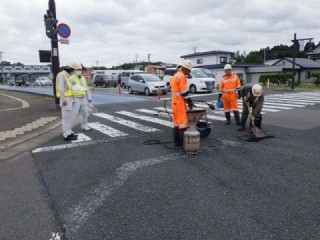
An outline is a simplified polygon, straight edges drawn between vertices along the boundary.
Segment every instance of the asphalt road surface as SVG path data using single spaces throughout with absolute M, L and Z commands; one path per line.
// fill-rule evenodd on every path
M 64 142 L 59 127 L 46 135 L 41 144 L 30 153 L 1 163 L 1 187 L 11 194 L 1 196 L 1 202 L 7 203 L 1 210 L 1 239 L 63 239 L 73 240 L 92 239 L 96 240 L 115 239 L 133 240 L 154 239 L 226 240 L 233 239 L 318 239 L 320 234 L 320 182 L 319 140 L 320 126 L 320 92 L 266 91 L 267 95 L 263 110 L 262 131 L 273 137 L 256 142 L 248 142 L 253 137 L 248 131 L 238 132 L 233 118 L 231 126 L 226 126 L 222 109 L 208 110 L 207 118 L 212 128 L 209 136 L 201 139 L 201 149 L 197 155 L 189 155 L 181 148 L 175 148 L 173 144 L 169 101 L 164 109 L 164 101 L 158 101 L 157 96 L 147 97 L 140 95 L 122 102 L 96 105 L 97 110 L 88 119 L 93 130 L 84 132 L 78 127 L 73 128 L 79 135 L 79 140 L 71 143 Z M 204 100 L 213 103 L 217 96 L 213 94 L 198 94 L 193 97 L 198 108 L 208 108 L 205 104 L 195 100 Z M 104 91 L 98 98 L 102 103 Z M 22 191 L 21 186 L 30 186 Z M 25 215 L 33 211 L 38 214 Z
M 164 114 L 162 102 L 154 101 L 133 102 L 98 106 L 98 112 L 90 116 L 91 132 L 82 132 L 78 129 L 80 141 L 66 145 L 60 137 L 49 141 L 33 151 L 33 157 L 47 193 L 50 199 L 58 227 L 51 230 L 68 239 L 201 239 L 318 239 L 320 232 L 320 214 L 319 153 L 318 149 L 320 128 L 320 93 L 278 93 L 267 95 L 264 111 L 262 131 L 275 137 L 256 142 L 247 142 L 251 135 L 247 131 L 239 134 L 233 120 L 232 126 L 225 126 L 223 113 L 219 109 L 208 113 L 208 119 L 212 127 L 210 136 L 201 139 L 201 151 L 196 155 L 187 155 L 181 148 L 173 148 L 170 118 Z M 162 143 L 149 145 L 151 139 Z M 160 110 L 160 115 L 154 115 Z M 199 99 L 206 98 L 200 95 Z

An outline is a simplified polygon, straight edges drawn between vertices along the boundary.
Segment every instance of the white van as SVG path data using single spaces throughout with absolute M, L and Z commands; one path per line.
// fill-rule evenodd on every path
M 144 73 L 143 71 L 139 70 L 122 70 L 121 74 L 120 72 L 119 75 L 119 79 L 121 83 L 120 82 L 121 86 L 121 87 L 126 88 L 128 85 L 128 81 L 130 76 L 135 74 L 138 73 Z
M 208 76 L 202 69 L 198 68 L 193 68 L 190 73 L 187 77 L 187 88 L 191 93 L 202 92 L 212 92 L 215 87 L 215 78 L 211 77 L 208 77 Z M 163 79 L 166 83 L 168 87 L 169 90 L 170 88 L 170 80 L 172 76 L 176 73 L 176 68 L 167 68 L 164 70 L 164 74 Z

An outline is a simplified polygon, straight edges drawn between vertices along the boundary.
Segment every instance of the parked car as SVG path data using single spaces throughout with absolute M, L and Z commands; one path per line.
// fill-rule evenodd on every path
M 96 74 L 98 75 L 95 75 L 93 83 L 94 87 L 102 86 L 106 88 L 107 87 L 109 86 L 116 87 L 117 85 L 118 84 L 116 79 L 115 79 L 110 75 Z
M 212 92 L 215 87 L 215 78 L 210 77 L 204 72 L 199 68 L 193 68 L 190 73 L 187 77 L 187 88 L 191 93 L 202 92 Z M 175 68 L 166 68 L 164 71 L 164 75 L 163 79 L 169 90 L 170 88 L 170 80 L 172 76 L 176 73 L 177 69 Z
M 47 77 L 38 77 L 36 80 L 36 85 L 39 86 L 52 86 L 53 84 L 52 80 Z
M 31 75 L 23 74 L 25 75 L 22 75 L 16 76 L 14 82 L 10 82 L 11 87 L 12 85 L 19 86 L 29 86 L 34 85 L 36 84 L 36 80 L 35 76 Z
M 120 74 L 120 80 L 121 84 L 120 82 L 122 88 L 126 88 L 128 85 L 128 81 L 130 76 L 134 74 L 138 74 L 138 73 L 140 74 L 145 73 L 143 71 L 139 70 L 123 70 Z
M 11 79 L 7 81 L 7 82 L 9 86 L 14 86 L 15 82 L 15 81 Z
M 157 94 L 160 90 L 162 94 L 166 94 L 168 91 L 167 87 L 164 81 L 160 79 L 160 78 L 153 74 L 134 74 L 129 77 L 128 84 L 128 91 L 131 95 L 134 92 L 140 92 L 146 94 L 144 95 Z
M 27 75 L 18 75 L 20 76 L 16 76 L 14 82 L 15 86 L 25 86 L 27 81 L 28 77 Z

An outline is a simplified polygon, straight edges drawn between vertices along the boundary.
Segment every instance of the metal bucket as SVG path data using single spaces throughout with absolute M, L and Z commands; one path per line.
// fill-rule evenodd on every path
M 188 130 L 184 132 L 184 140 L 183 147 L 187 154 L 196 154 L 199 152 L 200 148 L 200 132 L 196 130 L 197 129 L 193 126 L 188 129 Z

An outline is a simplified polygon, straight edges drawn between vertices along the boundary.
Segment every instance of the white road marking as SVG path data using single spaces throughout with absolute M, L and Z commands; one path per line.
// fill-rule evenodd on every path
M 91 141 L 92 139 L 88 136 L 83 133 L 78 133 L 78 137 L 77 140 L 71 141 L 74 143 L 87 141 Z
M 123 119 L 123 118 L 116 117 L 105 113 L 97 113 L 93 115 L 96 116 L 112 121 L 125 126 L 141 131 L 146 132 L 155 132 L 160 130 L 158 129 L 146 126 L 143 125 L 138 123 Z
M 52 151 L 65 149 L 77 147 L 82 146 L 86 146 L 98 143 L 95 141 L 85 141 L 87 142 L 72 143 L 59 145 L 46 147 L 37 148 L 31 152 L 34 153 L 47 152 Z
M 120 112 L 116 112 L 116 113 L 127 116 L 138 119 L 145 121 L 149 121 L 150 122 L 155 123 L 169 127 L 173 127 L 173 123 L 171 121 L 163 120 L 156 118 L 144 115 L 136 114 L 131 112 L 123 111 L 118 111 Z
M 122 132 L 118 130 L 103 124 L 96 122 L 92 122 L 94 123 L 88 123 L 88 126 L 98 131 L 111 137 L 116 137 L 129 135 L 126 133 Z
M 138 109 L 134 110 L 136 111 L 149 114 L 156 116 L 161 116 L 169 118 L 171 117 L 166 113 L 162 111 L 161 112 L 147 109 Z
M 67 229 L 66 236 L 71 236 L 75 234 L 86 222 L 90 217 L 93 214 L 103 205 L 106 198 L 112 194 L 118 189 L 124 185 L 127 180 L 129 176 L 134 174 L 136 170 L 169 161 L 173 161 L 185 158 L 189 155 L 179 153 L 175 153 L 164 156 L 135 161 L 136 162 L 128 162 L 123 164 L 118 168 L 115 171 L 110 177 L 108 177 L 101 181 L 99 185 L 84 197 L 76 206 L 69 210 L 65 218 Z

